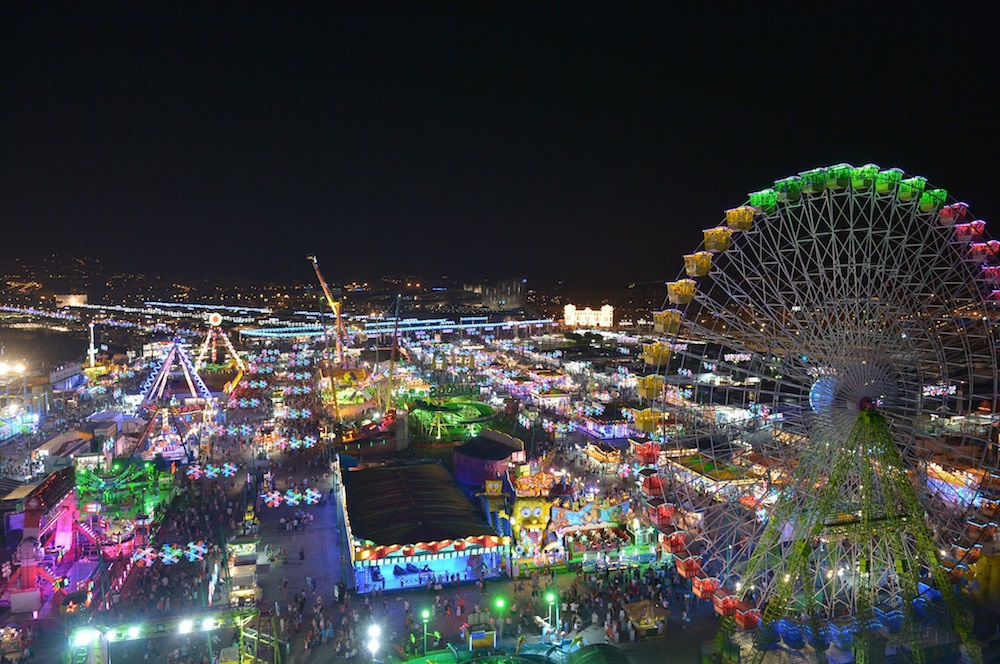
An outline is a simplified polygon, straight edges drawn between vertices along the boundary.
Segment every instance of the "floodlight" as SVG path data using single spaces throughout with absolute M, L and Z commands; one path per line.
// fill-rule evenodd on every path
M 75 647 L 85 647 L 90 645 L 98 636 L 97 630 L 90 628 L 85 628 L 75 632 L 72 639 L 72 645 Z
M 210 617 L 204 619 L 201 624 L 201 631 L 209 631 L 215 628 L 215 619 Z
M 186 619 L 179 622 L 178 631 L 181 634 L 186 634 L 192 632 L 193 628 L 193 621 L 189 619 Z
M 378 639 L 381 634 L 381 629 L 379 625 L 375 624 L 368 627 L 368 635 L 373 641 Z
M 138 625 L 130 626 L 127 631 L 127 635 L 129 639 L 135 639 L 139 638 L 141 631 Z

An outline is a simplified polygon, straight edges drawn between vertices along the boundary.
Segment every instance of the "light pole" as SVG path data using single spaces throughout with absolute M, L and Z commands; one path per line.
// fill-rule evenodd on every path
M 546 596 L 549 606 L 549 621 L 550 627 L 554 625 L 554 631 L 558 633 L 558 610 L 557 597 L 555 593 L 551 591 L 549 591 Z
M 10 433 L 14 434 L 21 409 L 27 409 L 26 388 L 26 366 L 22 363 L 9 364 L 0 360 L 0 380 L 3 380 L 4 386 L 2 405 L 0 405 L 0 413 L 9 423 Z M 18 394 L 12 396 L 11 387 L 19 378 L 20 388 Z M 15 402 L 18 398 L 21 405 L 15 408 Z
M 426 654 L 427 650 L 427 630 L 428 622 L 430 618 L 430 611 L 427 609 L 423 609 L 421 614 L 423 625 L 423 654 Z
M 373 624 L 368 629 L 369 640 L 367 644 L 367 647 L 371 653 L 372 661 L 376 663 L 376 654 L 380 646 L 378 639 L 381 633 L 381 628 L 377 625 Z
M 502 639 L 504 635 L 504 626 L 505 622 L 503 614 L 504 612 L 505 600 L 502 596 L 495 599 L 495 604 L 497 611 L 497 617 L 498 629 Z

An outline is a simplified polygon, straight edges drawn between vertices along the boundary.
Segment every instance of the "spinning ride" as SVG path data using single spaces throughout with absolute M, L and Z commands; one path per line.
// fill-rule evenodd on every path
M 221 328 L 222 320 L 221 314 L 214 312 L 207 316 L 206 320 L 209 326 L 194 365 L 196 370 L 202 370 L 207 367 L 213 371 L 228 370 L 234 372 L 234 377 L 225 384 L 224 391 L 228 394 L 238 385 L 247 369 L 246 364 L 236 351 L 228 334 Z M 225 352 L 227 359 L 227 363 L 220 363 L 220 344 Z
M 424 444 L 449 443 L 473 437 L 481 431 L 482 427 L 492 421 L 496 414 L 489 405 L 463 397 L 454 397 L 447 399 L 439 399 L 431 401 L 416 400 L 410 409 L 410 415 L 414 430 L 414 440 Z
M 142 407 L 147 412 L 156 411 L 166 403 L 184 399 L 183 403 L 178 404 L 183 411 L 199 410 L 206 404 L 214 402 L 213 397 L 184 348 L 180 338 L 175 338 L 167 348 L 163 358 L 148 375 L 141 388 L 143 394 Z M 172 390 L 179 385 L 181 390 L 179 395 Z
M 189 455 L 189 449 L 194 449 L 199 442 L 201 433 L 208 430 L 217 412 L 218 404 L 201 377 L 179 338 L 175 338 L 166 350 L 164 357 L 153 369 L 147 377 L 141 389 L 143 394 L 141 407 L 150 419 L 136 448 L 147 461 L 159 456 L 169 461 L 185 461 Z
M 655 314 L 656 329 L 664 336 L 643 348 L 650 375 L 639 381 L 651 404 L 637 425 L 666 441 L 662 500 L 675 505 L 667 546 L 702 598 L 714 600 L 727 633 L 764 624 L 744 646 L 758 661 L 779 639 L 823 662 L 831 641 L 865 659 L 892 641 L 921 657 L 930 628 L 919 619 L 929 606 L 947 613 L 973 658 L 978 655 L 962 616 L 950 603 L 950 583 L 971 575 L 969 564 L 993 557 L 989 525 L 996 512 L 997 458 L 989 437 L 997 389 L 994 321 L 1000 242 L 986 237 L 985 223 L 970 216 L 966 203 L 947 203 L 947 193 L 899 170 L 841 165 L 799 173 L 752 195 L 746 205 L 726 211 L 725 224 L 705 231 L 701 250 L 685 256 L 685 271 L 667 287 L 670 308 Z

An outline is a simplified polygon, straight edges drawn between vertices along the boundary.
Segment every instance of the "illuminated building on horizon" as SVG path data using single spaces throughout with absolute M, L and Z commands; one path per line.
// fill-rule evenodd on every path
M 594 310 L 588 307 L 581 310 L 571 303 L 564 306 L 564 321 L 565 325 L 573 327 L 598 327 L 609 328 L 613 326 L 613 319 L 614 307 L 608 304 L 604 305 L 598 310 Z

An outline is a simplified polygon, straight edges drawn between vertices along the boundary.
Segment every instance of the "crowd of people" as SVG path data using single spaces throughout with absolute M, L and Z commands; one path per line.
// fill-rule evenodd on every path
M 5 478 L 20 480 L 31 477 L 33 473 L 31 459 L 20 447 L 19 443 L 14 443 L 5 447 L 2 458 L 0 458 L 0 477 Z
M 503 588 L 514 596 L 498 611 L 484 582 L 473 577 L 452 577 L 428 585 L 430 620 L 424 621 L 414 595 L 385 596 L 381 587 L 365 597 L 353 594 L 342 582 L 320 581 L 310 573 L 300 589 L 282 580 L 274 597 L 269 589 L 259 606 L 271 618 L 288 651 L 322 652 L 324 658 L 350 660 L 364 656 L 365 633 L 371 624 L 384 625 L 383 643 L 401 657 L 418 655 L 424 648 L 424 631 L 430 624 L 427 649 L 466 637 L 471 615 L 508 637 L 540 632 L 539 617 L 555 622 L 547 597 L 550 590 L 559 597 L 559 622 L 548 627 L 569 635 L 593 624 L 619 634 L 627 627 L 623 606 L 643 598 L 683 614 L 690 608 L 691 593 L 672 567 L 653 566 L 579 573 L 567 587 L 541 568 Z M 185 485 L 156 517 L 150 545 L 157 550 L 163 543 L 183 547 L 189 542 L 205 542 L 209 548 L 201 561 L 181 559 L 168 565 L 158 558 L 149 566 L 136 565 L 107 610 L 117 623 L 173 616 L 206 606 L 212 568 L 226 565 L 222 539 L 247 532 L 247 509 L 270 520 L 270 531 L 262 531 L 265 552 L 271 552 L 272 574 L 283 574 L 281 565 L 305 564 L 312 553 L 296 544 L 289 558 L 282 545 L 266 540 L 278 531 L 289 537 L 310 526 L 324 507 L 332 493 L 328 459 L 320 448 L 293 450 L 263 449 L 251 432 L 228 436 L 224 430 L 207 447 L 209 462 L 234 461 L 242 467 L 235 478 L 178 479 Z M 581 487 L 602 486 L 593 503 L 610 507 L 637 498 L 637 491 L 629 482 L 605 481 L 606 469 L 572 446 L 546 440 L 535 450 L 549 467 L 566 468 Z M 206 659 L 229 635 L 183 638 L 125 646 L 134 657 L 177 664 L 196 664 Z M 284 395 L 285 407 L 309 415 L 278 419 L 274 424 L 277 439 L 318 437 L 323 406 L 318 389 Z M 285 507 L 271 515 L 259 500 L 264 489 L 304 491 L 307 487 L 319 490 L 324 502 L 314 506 Z M 247 394 L 260 393 L 257 407 L 228 411 L 229 423 L 254 427 L 273 417 L 267 390 L 252 387 Z M 628 543 L 623 533 L 597 531 L 578 536 L 609 547 Z M 586 497 L 577 494 L 565 499 L 566 509 L 582 508 Z M 303 386 L 316 383 L 313 377 L 294 383 Z M 216 606 L 227 603 L 227 597 L 214 600 Z M 227 593 L 222 585 L 214 592 Z
M 237 518 L 243 519 L 242 505 L 233 497 L 238 491 L 233 480 L 188 480 L 187 490 L 178 493 L 157 519 L 160 525 L 150 539 L 155 551 L 164 543 L 184 549 L 189 542 L 204 542 L 208 553 L 200 560 L 191 561 L 184 557 L 168 565 L 158 557 L 151 566 L 134 566 L 120 591 L 121 602 L 113 602 L 112 611 L 122 621 L 143 617 L 160 617 L 193 607 L 204 606 L 208 592 L 208 577 L 215 563 L 224 564 L 220 536 L 226 528 L 232 529 Z

